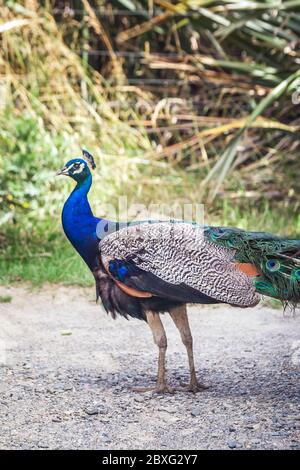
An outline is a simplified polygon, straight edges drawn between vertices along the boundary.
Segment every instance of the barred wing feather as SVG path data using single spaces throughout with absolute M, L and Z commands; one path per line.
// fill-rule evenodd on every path
M 124 228 L 104 238 L 100 243 L 101 260 L 106 270 L 119 281 L 129 286 L 158 295 L 157 290 L 163 294 L 163 286 L 166 286 L 166 297 L 171 285 L 174 292 L 178 291 L 178 295 L 186 289 L 186 297 L 191 298 L 190 302 L 197 301 L 192 294 L 199 293 L 199 303 L 201 297 L 241 306 L 248 306 L 256 304 L 259 299 L 252 282 L 248 276 L 236 268 L 234 261 L 235 251 L 214 243 L 205 238 L 202 229 L 191 224 L 179 223 L 145 223 Z

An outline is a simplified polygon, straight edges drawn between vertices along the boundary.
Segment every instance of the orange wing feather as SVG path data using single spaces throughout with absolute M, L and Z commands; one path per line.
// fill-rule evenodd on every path
M 235 265 L 238 269 L 246 274 L 251 277 L 255 277 L 258 276 L 262 274 L 260 270 L 253 264 L 249 263 L 235 263 Z

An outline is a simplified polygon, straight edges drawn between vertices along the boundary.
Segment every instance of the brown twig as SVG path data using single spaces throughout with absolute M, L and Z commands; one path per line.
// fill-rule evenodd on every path
M 122 68 L 118 60 L 118 58 L 114 51 L 113 47 L 108 35 L 105 30 L 102 24 L 87 0 L 82 0 L 84 7 L 88 13 L 89 21 L 90 25 L 94 30 L 97 35 L 98 35 L 105 45 L 109 53 L 114 66 L 118 76 L 123 75 Z

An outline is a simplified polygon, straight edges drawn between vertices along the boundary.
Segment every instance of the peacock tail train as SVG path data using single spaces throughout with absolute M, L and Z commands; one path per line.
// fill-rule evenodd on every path
M 249 232 L 234 228 L 212 227 L 206 227 L 204 232 L 207 239 L 228 248 L 235 250 L 235 261 L 242 263 L 252 263 L 261 273 L 261 275 L 253 277 L 253 282 L 257 293 L 281 300 L 284 304 L 289 304 L 294 307 L 300 300 L 300 240 L 286 239 L 264 232 Z

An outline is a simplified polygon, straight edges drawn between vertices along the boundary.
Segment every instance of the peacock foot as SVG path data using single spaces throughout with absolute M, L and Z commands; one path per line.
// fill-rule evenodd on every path
M 160 383 L 156 383 L 158 384 L 156 386 L 148 387 L 136 387 L 132 389 L 133 391 L 141 393 L 150 392 L 151 392 L 154 394 L 162 394 L 167 393 L 172 394 L 174 393 L 174 389 L 164 382 Z
M 180 390 L 190 392 L 196 394 L 196 393 L 204 391 L 210 388 L 210 386 L 203 384 L 197 381 L 191 381 L 190 383 L 186 385 L 182 384 L 181 383 L 182 387 Z

